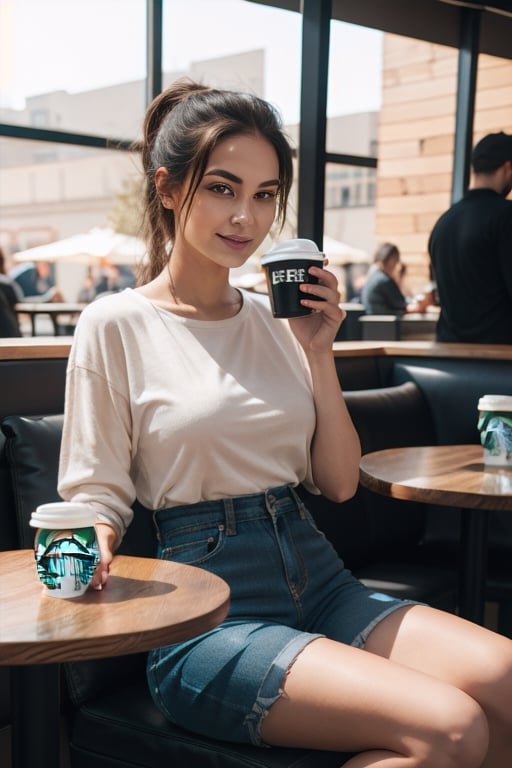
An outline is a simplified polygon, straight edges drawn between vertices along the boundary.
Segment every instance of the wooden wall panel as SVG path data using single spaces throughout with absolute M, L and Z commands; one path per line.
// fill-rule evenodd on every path
M 455 122 L 458 52 L 452 49 L 386 33 L 383 54 L 383 86 L 378 135 L 378 149 L 376 231 L 378 241 L 391 241 L 397 244 L 408 267 L 407 280 L 412 289 L 420 292 L 429 279 L 428 238 L 433 225 L 450 204 Z M 512 133 L 512 62 L 481 54 L 478 64 L 477 94 L 475 110 L 474 141 L 478 141 L 485 134 L 501 130 Z

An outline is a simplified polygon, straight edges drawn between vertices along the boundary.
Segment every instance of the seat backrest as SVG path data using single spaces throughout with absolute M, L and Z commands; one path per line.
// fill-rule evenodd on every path
M 0 431 L 0 496 L 1 500 L 0 511 L 0 550 L 10 550 L 18 548 L 19 544 L 14 509 L 15 509 L 10 467 L 7 461 L 6 452 L 6 438 Z
M 57 492 L 57 477 L 62 428 L 62 415 L 40 417 L 8 416 L 2 420 L 1 426 L 5 441 L 5 453 L 10 473 L 18 540 L 18 547 L 23 548 L 32 548 L 34 539 L 34 531 L 29 525 L 31 513 L 38 505 L 61 500 Z
M 358 320 L 361 329 L 360 338 L 363 340 L 390 340 L 394 341 L 399 339 L 399 317 L 394 315 L 361 315 Z
M 349 568 L 356 569 L 378 559 L 404 556 L 406 549 L 419 543 L 423 535 L 425 522 L 425 505 L 388 498 L 359 487 L 353 498 L 340 504 L 301 491 L 302 496 L 313 514 L 318 525 L 332 543 Z M 394 447 L 435 444 L 435 436 L 428 404 L 417 385 L 410 381 L 397 386 L 344 392 L 345 401 L 360 439 L 363 453 Z

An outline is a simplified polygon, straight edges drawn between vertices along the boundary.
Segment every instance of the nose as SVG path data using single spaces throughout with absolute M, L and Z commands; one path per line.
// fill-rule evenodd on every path
M 237 205 L 231 216 L 231 222 L 234 224 L 247 224 L 252 220 L 253 216 L 251 206 L 249 202 L 245 202 L 239 200 Z

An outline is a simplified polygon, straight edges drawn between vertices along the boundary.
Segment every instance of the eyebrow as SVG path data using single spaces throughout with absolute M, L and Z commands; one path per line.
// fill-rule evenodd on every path
M 212 169 L 204 174 L 206 178 L 206 176 L 215 175 L 220 176 L 238 184 L 242 184 L 243 182 L 241 178 L 233 174 L 228 171 L 221 169 Z M 271 186 L 278 186 L 280 182 L 278 179 L 273 179 L 267 181 L 261 182 L 258 186 L 258 188 L 266 187 Z

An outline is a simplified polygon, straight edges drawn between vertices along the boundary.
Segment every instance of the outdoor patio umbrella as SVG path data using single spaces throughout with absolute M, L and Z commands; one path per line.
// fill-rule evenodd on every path
M 145 242 L 139 238 L 114 231 L 107 228 L 95 228 L 86 233 L 74 235 L 70 237 L 15 253 L 12 260 L 17 263 L 43 261 L 54 263 L 63 261 L 91 265 L 100 264 L 137 265 L 143 262 L 146 252 Z
M 366 263 L 370 263 L 372 259 L 364 250 L 356 248 L 350 245 L 335 239 L 325 234 L 323 241 L 323 251 L 329 259 L 330 264 L 342 266 L 347 264 Z

